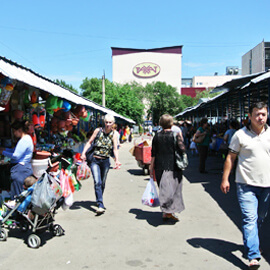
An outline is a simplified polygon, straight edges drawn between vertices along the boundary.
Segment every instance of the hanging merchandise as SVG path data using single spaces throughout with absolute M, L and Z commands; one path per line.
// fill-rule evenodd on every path
M 33 91 L 30 98 L 31 103 L 33 104 L 38 102 L 38 97 L 36 91 Z
M 1 91 L 0 96 L 0 106 L 5 107 L 8 103 L 13 92 L 14 86 L 14 84 L 11 79 L 5 77 L 1 79 L 0 84 Z
M 30 90 L 26 89 L 24 91 L 24 104 L 29 104 L 30 102 L 29 91 Z
M 32 123 L 30 123 L 28 129 L 28 134 L 31 136 L 33 143 L 35 149 L 37 142 L 36 132 L 35 134 L 34 124 Z
M 34 108 L 31 111 L 32 117 L 32 121 L 34 125 L 35 129 L 45 128 L 46 111 L 42 106 Z
M 22 118 L 24 114 L 25 113 L 21 110 L 15 109 L 17 110 L 13 110 L 12 115 L 13 113 L 13 117 L 17 120 L 23 119 Z
M 57 103 L 57 107 L 54 109 L 52 110 L 55 112 L 61 111 L 63 106 L 63 100 L 62 100 L 58 98 Z
M 62 107 L 63 107 L 64 112 L 66 112 L 70 111 L 71 107 L 71 104 L 66 101 L 63 101 Z
M 89 111 L 86 111 L 84 112 L 82 117 L 80 117 L 83 121 L 87 122 L 91 119 L 90 118 L 91 115 Z
M 41 128 L 44 128 L 45 127 L 46 113 L 46 112 L 45 108 L 39 107 L 38 110 L 39 116 L 39 120 Z
M 51 95 L 47 98 L 46 103 L 46 105 L 45 106 L 47 110 L 50 114 L 53 114 L 54 111 L 53 110 L 57 108 L 58 108 L 58 98 L 55 96 Z
M 81 105 L 79 105 L 75 108 L 74 113 L 77 117 L 82 117 L 84 112 L 86 111 L 85 106 Z

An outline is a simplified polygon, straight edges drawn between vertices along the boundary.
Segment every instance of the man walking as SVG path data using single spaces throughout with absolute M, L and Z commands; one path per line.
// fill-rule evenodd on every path
M 246 254 L 249 261 L 249 269 L 258 269 L 260 265 L 259 261 L 261 257 L 259 246 L 259 236 L 258 232 L 267 213 L 269 207 L 270 195 L 270 129 L 266 123 L 267 119 L 268 111 L 267 105 L 263 102 L 256 102 L 249 107 L 249 118 L 250 122 L 246 126 L 239 130 L 233 135 L 229 148 L 229 152 L 224 164 L 224 168 L 222 180 L 220 188 L 224 194 L 228 193 L 230 189 L 229 176 L 237 156 L 238 162 L 236 172 L 236 180 L 237 194 L 242 216 L 242 229 L 244 245 Z

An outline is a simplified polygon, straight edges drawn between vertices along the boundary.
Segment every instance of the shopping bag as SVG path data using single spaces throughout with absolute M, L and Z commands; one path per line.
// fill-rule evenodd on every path
M 56 201 L 56 197 L 54 192 L 51 187 L 52 182 L 50 178 L 51 177 L 48 173 L 44 173 L 39 179 L 37 183 L 35 185 L 31 200 L 32 206 L 33 204 L 32 210 L 39 215 L 43 215 L 48 212 L 55 203 Z
M 157 191 L 154 183 L 153 178 L 150 178 L 150 179 L 143 194 L 142 199 L 142 204 L 145 205 L 152 207 L 158 207 L 160 204 Z
M 60 176 L 60 185 L 63 193 L 63 197 L 65 198 L 69 196 L 72 191 L 70 185 L 69 177 L 65 170 L 61 169 Z
M 78 181 L 79 179 L 79 181 L 88 179 L 90 176 L 90 170 L 89 166 L 88 166 L 86 161 L 83 161 L 78 167 L 76 177 Z

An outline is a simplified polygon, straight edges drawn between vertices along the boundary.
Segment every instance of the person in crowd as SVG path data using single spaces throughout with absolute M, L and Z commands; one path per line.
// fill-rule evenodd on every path
M 179 135 L 182 141 L 183 141 L 183 137 L 182 132 L 179 126 L 178 127 L 178 122 L 176 121 L 174 121 L 172 126 L 171 129 L 171 130 Z
M 114 123 L 112 127 L 113 131 L 114 129 L 114 133 L 116 133 L 117 137 L 117 148 L 119 151 L 120 145 L 120 135 L 118 131 L 117 130 L 118 127 L 116 123 Z
M 117 136 L 117 148 L 119 151 L 120 145 L 120 135 L 118 131 L 117 130 L 117 125 L 115 122 L 113 125 L 114 134 L 115 132 Z M 121 164 L 119 161 L 119 166 L 115 166 L 114 169 L 120 169 Z M 114 160 L 115 162 L 115 157 L 113 151 L 112 152 L 112 157 Z
M 131 126 L 130 131 L 129 142 L 132 142 L 134 130 L 133 126 L 132 128 Z
M 223 138 L 225 142 L 229 145 L 232 137 L 238 128 L 239 125 L 238 124 L 237 120 L 232 120 L 231 122 L 230 120 L 229 128 L 225 133 Z
M 182 171 L 176 167 L 175 160 L 175 137 L 172 130 L 173 121 L 173 117 L 167 114 L 163 114 L 160 119 L 160 125 L 162 126 L 163 130 L 155 134 L 153 138 L 152 147 L 152 154 L 150 169 L 150 177 L 153 177 L 155 175 L 159 189 L 159 197 L 163 220 L 170 219 L 175 221 L 179 220 L 175 213 L 180 213 L 185 209 L 184 205 L 182 193 L 182 187 L 183 183 L 182 178 Z M 176 136 L 177 140 L 177 144 L 180 149 L 185 153 L 185 147 L 182 138 L 178 133 Z
M 207 171 L 205 169 L 205 165 L 207 158 L 208 154 L 208 150 L 210 142 L 209 126 L 207 118 L 202 118 L 200 122 L 200 126 L 197 131 L 196 130 L 195 137 L 205 136 L 202 142 L 201 143 L 197 143 L 197 147 L 199 154 L 199 172 L 202 173 L 207 173 Z
M 11 166 L 10 175 L 11 183 L 10 192 L 12 203 L 15 196 L 19 195 L 24 189 L 23 187 L 25 178 L 33 174 L 31 162 L 34 148 L 33 141 L 30 135 L 28 135 L 29 123 L 28 121 L 20 121 L 16 120 L 11 126 L 14 136 L 18 141 L 15 148 L 10 148 L 0 149 L 0 153 L 7 157 L 11 159 Z
M 86 144 L 81 155 L 81 160 L 86 160 L 86 152 L 92 143 L 96 138 L 96 146 L 94 150 L 94 156 L 93 161 L 89 164 L 94 180 L 95 192 L 98 209 L 96 210 L 97 215 L 103 214 L 105 211 L 105 207 L 103 201 L 103 194 L 105 189 L 105 185 L 107 176 L 110 166 L 110 157 L 112 148 L 115 159 L 115 168 L 117 168 L 121 165 L 118 159 L 118 138 L 117 134 L 113 129 L 113 125 L 116 121 L 112 115 L 106 114 L 104 120 L 105 127 L 100 130 L 100 128 L 95 129 L 94 133 Z
M 148 127 L 149 135 L 152 136 L 153 130 L 153 128 L 151 124 L 150 123 Z
M 229 192 L 230 188 L 229 176 L 237 156 L 238 160 L 235 179 L 236 183 L 238 200 L 242 215 L 242 227 L 244 246 L 250 269 L 258 269 L 261 256 L 259 242 L 259 231 L 269 208 L 270 196 L 270 157 L 269 153 L 270 145 L 270 130 L 267 124 L 268 106 L 263 102 L 254 102 L 249 109 L 249 118 L 250 122 L 246 126 L 235 132 L 231 140 L 229 147 L 229 152 L 225 161 L 222 180 L 220 188 L 225 195 Z
M 124 135 L 125 133 L 126 138 L 126 141 L 129 141 L 130 133 L 130 129 L 128 125 L 126 125 Z
M 189 145 L 188 132 L 188 126 L 186 122 L 183 122 L 182 126 L 181 124 L 181 128 L 184 144 L 185 142 L 186 149 L 188 149 Z

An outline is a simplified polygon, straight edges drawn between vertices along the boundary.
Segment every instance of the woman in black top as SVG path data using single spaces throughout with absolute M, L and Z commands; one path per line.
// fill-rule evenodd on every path
M 163 215 L 163 219 L 172 219 L 176 221 L 179 220 L 175 214 L 183 211 L 185 207 L 184 206 L 182 192 L 182 171 L 176 167 L 175 160 L 175 147 L 179 147 L 181 151 L 185 152 L 185 147 L 182 138 L 181 134 L 177 134 L 177 145 L 175 142 L 175 138 L 171 129 L 173 122 L 173 117 L 167 114 L 163 114 L 160 119 L 160 126 L 162 126 L 163 130 L 155 135 L 153 139 L 152 146 L 152 156 L 150 170 L 150 176 L 153 177 L 153 172 L 154 172 L 159 188 L 159 195 L 160 205 Z

